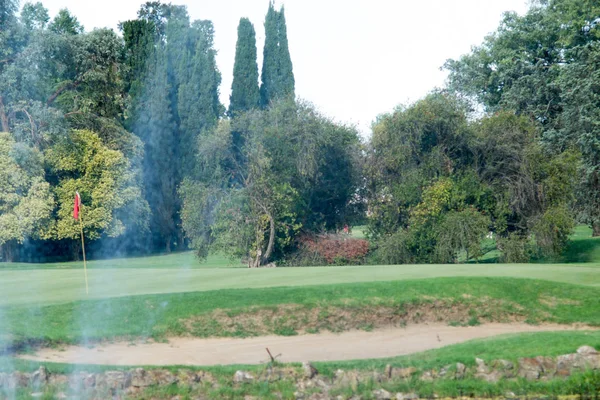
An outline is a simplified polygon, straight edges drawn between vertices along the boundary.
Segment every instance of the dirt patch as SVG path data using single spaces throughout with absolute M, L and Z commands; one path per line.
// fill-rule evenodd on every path
M 291 304 L 268 307 L 256 307 L 234 310 L 216 310 L 210 313 L 179 321 L 192 336 L 203 337 L 243 337 L 273 334 L 287 336 L 325 331 L 334 332 L 341 332 L 353 330 L 362 330 L 369 331 L 375 329 L 402 327 L 413 324 L 440 323 L 451 324 L 456 326 L 473 325 L 488 322 L 523 322 L 526 318 L 523 308 L 517 304 L 490 298 L 484 298 L 467 302 L 450 299 L 424 299 L 418 302 L 399 304 L 386 304 L 363 305 L 346 302 L 333 306 L 311 306 Z
M 578 305 L 582 304 L 580 302 L 575 300 L 569 299 L 558 298 L 553 296 L 540 296 L 539 298 L 539 302 L 544 305 L 548 307 L 553 309 L 560 305 Z

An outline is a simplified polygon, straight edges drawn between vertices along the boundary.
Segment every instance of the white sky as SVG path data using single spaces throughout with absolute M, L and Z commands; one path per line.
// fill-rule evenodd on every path
M 276 4 L 285 4 L 290 49 L 295 75 L 297 96 L 312 102 L 325 114 L 340 121 L 356 124 L 364 134 L 368 134 L 371 123 L 378 114 L 390 111 L 398 104 L 417 100 L 436 87 L 443 86 L 446 75 L 440 68 L 446 59 L 459 57 L 481 42 L 486 34 L 495 30 L 501 18 L 502 12 L 512 10 L 523 14 L 527 8 L 527 0 L 278 0 Z M 221 92 L 222 101 L 226 106 L 229 100 L 238 23 L 240 17 L 248 17 L 256 27 L 260 70 L 264 37 L 264 18 L 270 0 L 170 0 L 175 4 L 186 4 L 192 19 L 211 19 L 215 26 L 215 46 L 219 52 L 217 62 L 223 77 Z M 135 18 L 140 5 L 144 0 L 41 0 L 53 17 L 60 8 L 67 8 L 76 15 L 87 31 L 98 26 L 116 28 L 118 22 Z

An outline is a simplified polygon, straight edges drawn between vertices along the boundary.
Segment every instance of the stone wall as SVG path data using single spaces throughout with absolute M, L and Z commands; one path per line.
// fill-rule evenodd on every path
M 285 380 L 292 381 L 296 388 L 295 399 L 312 400 L 335 398 L 329 395 L 331 389 L 349 388 L 355 393 L 361 383 L 380 383 L 418 379 L 423 381 L 446 380 L 479 379 L 494 383 L 504 379 L 525 379 L 533 381 L 565 378 L 587 370 L 600 370 L 600 353 L 590 346 L 582 346 L 575 353 L 552 357 L 521 358 L 514 362 L 500 359 L 489 362 L 479 359 L 471 367 L 458 363 L 431 370 L 419 370 L 413 367 L 400 368 L 388 364 L 383 371 L 337 370 L 333 377 L 322 376 L 314 366 L 307 362 L 303 364 L 301 369 L 290 367 L 267 367 L 258 374 L 239 370 L 233 376 L 229 384 L 238 386 L 255 382 L 271 382 Z M 145 369 L 139 368 L 126 371 L 108 371 L 100 373 L 76 372 L 69 375 L 51 374 L 43 366 L 32 373 L 15 372 L 9 373 L 0 373 L 0 397 L 17 389 L 30 389 L 33 397 L 42 397 L 42 392 L 51 386 L 59 390 L 55 397 L 61 399 L 85 397 L 95 399 L 119 398 L 126 397 L 137 398 L 146 388 L 176 384 L 192 388 L 207 387 L 216 388 L 220 385 L 212 374 L 207 372 L 182 369 L 175 371 L 160 369 Z M 413 400 L 419 397 L 413 393 L 390 393 L 381 388 L 373 391 L 372 396 L 379 400 Z M 200 389 L 197 399 L 203 399 Z M 361 397 L 355 396 L 353 400 L 357 400 Z

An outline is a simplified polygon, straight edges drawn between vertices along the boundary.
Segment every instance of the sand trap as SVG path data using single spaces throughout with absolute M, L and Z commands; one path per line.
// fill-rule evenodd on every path
M 445 325 L 428 324 L 381 330 L 371 332 L 355 331 L 338 334 L 328 333 L 302 335 L 289 337 L 269 336 L 243 339 L 225 338 L 210 339 L 188 338 L 171 338 L 168 343 L 138 343 L 134 344 L 127 342 L 99 345 L 91 349 L 80 346 L 71 346 L 61 349 L 41 349 L 34 354 L 23 355 L 19 358 L 30 360 L 69 363 L 117 365 L 190 365 L 201 366 L 231 364 L 258 364 L 266 361 L 268 357 L 265 348 L 269 348 L 273 355 L 281 354 L 278 360 L 284 362 L 323 361 L 380 358 L 402 355 L 433 349 L 478 338 L 484 338 L 502 334 L 526 332 L 554 331 L 584 329 L 561 325 L 549 325 L 535 326 L 524 324 L 489 324 L 472 327 L 453 327 Z

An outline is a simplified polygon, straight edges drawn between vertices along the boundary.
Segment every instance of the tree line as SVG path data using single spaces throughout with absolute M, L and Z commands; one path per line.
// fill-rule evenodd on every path
M 257 267 L 302 251 L 298 238 L 336 232 L 347 224 L 366 223 L 372 246 L 369 261 L 382 263 L 447 262 L 476 259 L 487 251 L 484 238 L 491 235 L 504 261 L 513 262 L 560 255 L 576 223 L 587 223 L 600 236 L 600 137 L 599 70 L 600 7 L 594 1 L 537 0 L 523 16 L 507 12 L 498 29 L 468 54 L 444 64 L 449 74 L 447 85 L 418 101 L 377 117 L 368 142 L 362 141 L 356 129 L 324 117 L 311 103 L 297 99 L 284 10 L 269 3 L 266 15 L 262 68 L 258 66 L 255 28 L 248 18 L 240 18 L 229 107 L 220 103 L 221 72 L 217 68 L 213 23 L 206 20 L 191 20 L 185 7 L 156 1 L 142 4 L 136 19 L 119 23 L 120 35 L 109 29 L 86 30 L 68 10 L 61 10 L 52 20 L 41 3 L 26 3 L 20 10 L 16 0 L 1 0 L 0 17 L 0 246 L 3 260 L 40 261 L 79 257 L 78 226 L 71 215 L 75 190 L 82 196 L 84 231 L 94 255 L 143 254 L 194 248 L 201 258 L 218 251 Z

